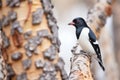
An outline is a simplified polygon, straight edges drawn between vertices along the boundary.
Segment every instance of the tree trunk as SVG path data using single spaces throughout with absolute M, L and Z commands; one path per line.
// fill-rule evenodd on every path
M 7 70 L 8 74 L 7 76 L 7 80 L 57 80 L 67 80 L 67 75 L 64 69 L 64 61 L 58 55 L 60 43 L 58 36 L 58 27 L 56 23 L 56 19 L 54 18 L 52 10 L 53 6 L 50 0 L 4 0 L 0 0 L 0 28 L 2 31 L 3 46 L 2 47 L 2 54 L 7 65 Z
M 113 53 L 115 53 L 113 49 L 113 40 L 111 38 L 111 34 L 110 34 L 111 32 L 106 29 L 108 28 L 102 28 L 104 27 L 106 22 L 107 22 L 107 17 L 109 17 L 112 13 L 112 5 L 114 1 L 114 0 L 109 1 L 109 0 L 104 1 L 100 0 L 95 6 L 97 7 L 90 11 L 93 11 L 93 15 L 91 12 L 92 15 L 88 15 L 88 22 L 90 22 L 90 26 L 94 32 L 95 32 L 97 37 L 99 40 L 100 45 L 103 59 L 106 70 L 105 72 L 101 72 L 101 71 L 98 66 L 95 66 L 94 69 L 94 78 L 98 80 L 104 79 L 107 80 L 119 80 L 118 75 L 119 77 L 118 66 L 115 58 L 115 54 Z M 91 24 L 90 20 L 91 19 L 92 19 L 91 21 L 93 21 Z M 102 76 L 98 74 L 100 74 L 100 71 L 102 75 L 103 74 Z M 96 10 L 97 9 L 99 10 Z M 109 27 L 110 29 L 110 26 Z M 115 66 L 112 66 L 113 65 Z

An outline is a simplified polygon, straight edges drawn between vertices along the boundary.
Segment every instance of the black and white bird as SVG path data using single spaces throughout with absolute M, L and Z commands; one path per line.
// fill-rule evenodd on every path
M 77 18 L 76 18 L 70 23 L 68 24 L 71 25 L 75 26 L 76 30 L 76 35 L 78 42 L 83 50 L 84 51 L 91 54 L 95 54 L 95 52 L 97 56 L 97 60 L 100 66 L 103 70 L 104 72 L 105 70 L 105 69 L 103 65 L 101 54 L 98 42 L 96 39 L 96 37 L 92 30 L 90 28 L 86 23 L 84 19 L 80 17 Z

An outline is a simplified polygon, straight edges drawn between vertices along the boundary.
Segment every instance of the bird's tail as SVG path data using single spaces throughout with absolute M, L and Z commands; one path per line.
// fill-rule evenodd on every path
M 101 56 L 101 54 L 99 54 L 98 56 L 97 54 L 98 62 L 100 66 L 103 70 L 104 71 L 105 71 L 105 67 L 103 66 L 103 62 Z
M 98 61 L 98 62 L 100 66 L 103 70 L 104 71 L 105 71 L 105 67 L 104 67 L 102 62 L 100 61 Z

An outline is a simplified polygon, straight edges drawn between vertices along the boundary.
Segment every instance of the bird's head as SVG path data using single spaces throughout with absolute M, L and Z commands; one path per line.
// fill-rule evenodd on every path
M 74 19 L 72 19 L 74 20 L 67 25 L 72 25 L 76 27 L 76 28 L 83 27 L 87 27 L 87 25 L 84 19 L 80 17 Z

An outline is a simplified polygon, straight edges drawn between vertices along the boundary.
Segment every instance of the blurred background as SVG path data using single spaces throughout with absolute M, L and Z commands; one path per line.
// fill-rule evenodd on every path
M 120 40 L 119 42 L 120 36 L 120 4 L 120 0 L 113 0 L 115 1 L 112 5 L 112 7 L 113 11 L 111 16 L 107 18 L 106 24 L 104 28 L 103 28 L 101 33 L 100 40 L 99 39 L 101 49 L 104 62 L 106 69 L 106 70 L 107 71 L 103 72 L 96 62 L 96 67 L 94 71 L 93 75 L 95 78 L 95 80 L 120 80 L 118 77 L 120 76 L 119 74 L 120 70 Z M 68 74 L 69 74 L 70 70 L 70 59 L 72 55 L 71 51 L 72 47 L 76 44 L 77 39 L 76 38 L 75 32 L 75 28 L 71 26 L 68 26 L 68 23 L 72 21 L 74 18 L 79 17 L 83 17 L 86 21 L 87 17 L 88 10 L 92 8 L 96 2 L 98 0 L 52 0 L 53 6 L 54 4 L 54 9 L 53 9 L 55 17 L 57 18 L 59 29 L 59 37 L 61 41 L 60 56 L 64 59 L 65 63 L 65 68 Z

